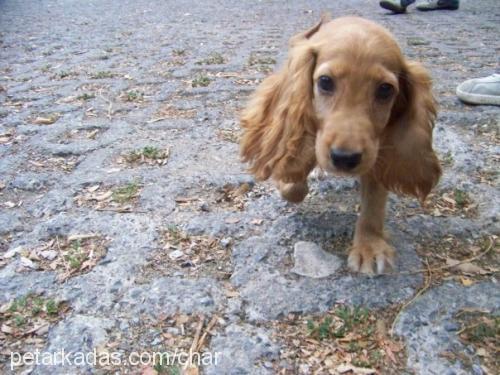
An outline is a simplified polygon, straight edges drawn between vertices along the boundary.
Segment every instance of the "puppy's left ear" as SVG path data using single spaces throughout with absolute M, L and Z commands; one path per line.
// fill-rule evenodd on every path
M 432 135 L 436 113 L 436 103 L 432 93 L 431 79 L 428 73 L 419 63 L 407 62 L 399 80 L 400 90 L 399 95 L 395 102 L 389 123 L 382 134 L 379 154 L 374 169 L 375 177 L 389 190 L 398 193 L 413 195 L 423 202 L 431 190 L 437 183 L 441 174 L 441 169 L 439 161 L 432 147 Z
M 313 83 L 312 79 L 316 58 L 314 47 L 310 42 L 309 38 L 318 31 L 322 24 L 323 20 L 312 28 L 293 37 L 290 41 L 290 47 L 287 62 L 281 70 L 266 78 L 261 84 L 243 112 L 241 118 L 241 125 L 244 130 L 240 145 L 243 161 L 249 162 L 250 170 L 259 180 L 265 180 L 271 177 L 275 180 L 284 183 L 304 182 L 316 163 L 315 148 L 315 141 L 317 125 L 312 103 L 313 97 Z

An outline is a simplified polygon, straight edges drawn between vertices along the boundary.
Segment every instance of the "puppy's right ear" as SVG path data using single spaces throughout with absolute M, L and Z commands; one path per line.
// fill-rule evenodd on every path
M 432 147 L 432 139 L 434 123 L 436 116 L 436 103 L 431 90 L 431 79 L 429 74 L 421 64 L 413 62 L 406 62 L 405 67 L 400 76 L 400 94 L 395 103 L 390 121 L 382 135 L 380 151 L 374 168 L 375 176 L 387 189 L 397 193 L 413 195 L 423 202 L 431 190 L 437 183 L 441 174 L 441 169 L 439 161 Z
M 250 163 L 250 171 L 260 180 L 265 180 L 272 176 L 275 180 L 287 183 L 305 181 L 316 163 L 315 150 L 315 140 L 317 124 L 312 105 L 313 95 L 313 83 L 312 78 L 315 65 L 316 55 L 309 39 L 321 26 L 323 20 L 312 28 L 293 37 L 290 41 L 290 47 L 288 59 L 284 68 L 264 80 L 243 112 L 241 118 L 241 125 L 244 131 L 240 146 L 243 160 Z
M 322 13 L 321 17 L 319 21 L 319 22 L 309 29 L 298 34 L 289 39 L 289 48 L 292 48 L 299 43 L 304 41 L 308 39 L 313 35 L 320 29 L 322 25 L 330 21 L 331 17 L 329 13 L 325 12 L 326 13 Z

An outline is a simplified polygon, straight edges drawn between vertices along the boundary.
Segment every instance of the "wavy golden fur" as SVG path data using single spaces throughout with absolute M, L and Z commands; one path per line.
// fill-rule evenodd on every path
M 432 133 L 436 112 L 436 105 L 432 94 L 430 76 L 419 63 L 406 60 L 392 35 L 383 27 L 365 19 L 354 17 L 345 17 L 330 21 L 324 18 L 312 28 L 293 37 L 290 41 L 288 58 L 283 68 L 265 79 L 258 88 L 241 116 L 241 124 L 244 131 L 241 143 L 241 154 L 244 161 L 249 163 L 249 169 L 259 180 L 274 179 L 284 199 L 294 202 L 301 202 L 307 194 L 307 177 L 316 166 L 334 174 L 359 176 L 361 180 L 362 210 L 356 228 L 353 247 L 349 257 L 349 265 L 353 270 L 371 273 L 375 263 L 377 272 L 382 272 L 386 263 L 392 265 L 394 250 L 384 241 L 383 226 L 385 203 L 388 191 L 413 195 L 423 201 L 437 182 L 441 173 L 440 165 L 432 147 Z

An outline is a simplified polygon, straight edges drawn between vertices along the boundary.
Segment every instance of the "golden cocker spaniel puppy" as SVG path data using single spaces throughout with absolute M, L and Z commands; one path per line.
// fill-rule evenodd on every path
M 316 166 L 330 173 L 340 175 L 359 176 L 361 183 L 361 211 L 356 226 L 353 243 L 348 259 L 348 265 L 352 270 L 370 274 L 374 271 L 381 274 L 387 265 L 393 266 L 395 250 L 386 242 L 383 229 L 385 208 L 388 191 L 412 195 L 423 201 L 440 177 L 441 167 L 432 147 L 432 131 L 437 108 L 431 90 L 431 80 L 425 69 L 418 63 L 405 60 L 393 36 L 381 26 L 365 19 L 354 17 L 344 17 L 330 21 L 323 19 L 316 26 L 291 38 L 288 59 L 283 69 L 263 80 L 241 117 L 242 128 L 241 153 L 244 161 L 248 162 L 252 173 L 261 181 L 272 177 L 284 198 L 292 202 L 301 202 L 308 193 L 307 177 Z

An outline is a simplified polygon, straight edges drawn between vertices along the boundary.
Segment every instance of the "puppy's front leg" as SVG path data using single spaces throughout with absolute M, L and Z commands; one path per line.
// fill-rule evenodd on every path
M 276 183 L 282 197 L 288 201 L 294 203 L 299 203 L 303 201 L 305 197 L 308 193 L 308 187 L 307 180 L 298 182 L 290 183 L 286 183 L 281 181 L 277 181 Z
M 369 274 L 373 274 L 373 267 L 375 262 L 377 274 L 383 273 L 386 265 L 394 266 L 395 250 L 385 241 L 383 229 L 384 225 L 385 207 L 388 193 L 386 189 L 370 175 L 363 175 L 361 178 L 361 212 L 356 225 L 353 244 L 348 259 L 348 267 L 354 271 Z

